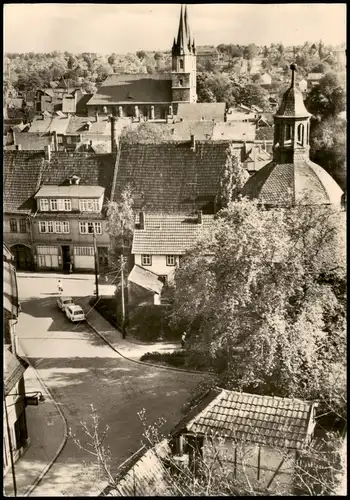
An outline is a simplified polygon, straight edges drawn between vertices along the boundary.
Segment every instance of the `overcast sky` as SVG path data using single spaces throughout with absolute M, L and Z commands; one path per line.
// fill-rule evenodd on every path
M 33 4 L 5 4 L 4 9 L 5 52 L 50 52 L 54 50 L 74 52 L 122 53 L 140 50 L 167 50 L 171 48 L 173 37 L 177 32 L 180 4 Z M 228 43 L 268 45 L 272 42 L 280 42 L 286 45 L 300 44 L 307 40 L 312 42 L 322 39 L 325 43 L 338 44 L 346 41 L 346 4 L 295 4 L 189 4 L 188 10 L 191 29 L 195 36 L 197 45 L 217 45 L 221 43 Z

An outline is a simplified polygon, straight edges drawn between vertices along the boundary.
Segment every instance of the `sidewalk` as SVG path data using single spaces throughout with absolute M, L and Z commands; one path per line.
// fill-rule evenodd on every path
M 171 352 L 181 349 L 180 342 L 157 342 L 150 344 L 137 344 L 134 340 L 130 341 L 122 338 L 122 334 L 100 315 L 89 303 L 91 297 L 85 297 L 76 301 L 84 309 L 88 323 L 94 328 L 117 350 L 124 356 L 133 360 L 140 360 L 141 356 L 146 353 L 155 351 L 160 352 Z
M 17 490 L 17 496 L 24 496 L 34 484 L 55 457 L 64 440 L 66 430 L 65 423 L 50 396 L 37 377 L 35 370 L 29 365 L 24 375 L 26 392 L 37 391 L 41 391 L 45 399 L 44 403 L 40 401 L 38 406 L 27 406 L 26 411 L 28 433 L 30 444 L 27 450 L 19 459 L 15 465 L 15 471 Z M 4 496 L 14 496 L 12 473 L 10 469 L 4 478 Z

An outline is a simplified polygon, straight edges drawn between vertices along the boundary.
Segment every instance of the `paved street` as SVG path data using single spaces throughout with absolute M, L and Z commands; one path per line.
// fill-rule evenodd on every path
M 142 428 L 137 412 L 144 408 L 150 424 L 162 415 L 166 420 L 165 431 L 169 430 L 181 417 L 181 407 L 188 397 L 189 390 L 197 384 L 202 376 L 145 366 L 123 359 L 108 346 L 86 323 L 72 325 L 56 305 L 57 279 L 46 276 L 18 277 L 18 286 L 22 309 L 17 326 L 19 346 L 34 365 L 66 417 L 68 424 L 84 444 L 86 440 L 80 422 L 90 422 L 90 404 L 94 404 L 100 416 L 102 430 L 108 424 L 109 430 L 106 442 L 110 447 L 114 461 L 114 469 L 141 446 Z M 35 496 L 57 495 L 62 496 L 95 496 L 100 487 L 89 461 L 92 457 L 87 453 L 79 450 L 69 438 L 67 444 L 51 469 L 34 491 Z M 93 276 L 79 279 L 63 278 L 64 294 L 79 297 L 91 294 L 94 286 Z

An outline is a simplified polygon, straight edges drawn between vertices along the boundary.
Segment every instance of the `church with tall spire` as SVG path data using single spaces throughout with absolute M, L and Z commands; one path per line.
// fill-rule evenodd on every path
M 196 103 L 197 99 L 196 88 L 196 49 L 195 40 L 190 28 L 189 18 L 187 5 L 181 5 L 177 36 L 173 41 L 172 52 L 172 69 L 170 73 L 152 74 L 113 74 L 108 76 L 96 93 L 87 104 L 89 116 L 96 113 L 111 114 L 117 117 L 131 117 L 137 119 L 163 120 L 177 113 L 178 105 L 182 103 Z
M 177 39 L 174 39 L 172 50 L 172 98 L 173 102 L 196 102 L 196 50 L 194 37 L 191 36 L 188 18 L 187 4 L 185 7 L 181 6 L 179 25 Z

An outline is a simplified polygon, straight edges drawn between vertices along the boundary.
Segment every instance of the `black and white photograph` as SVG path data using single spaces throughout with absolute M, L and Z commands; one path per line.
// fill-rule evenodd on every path
M 235 4 L 4 3 L 3 15 L 4 43 L 3 58 L 3 492 L 5 497 L 347 496 L 347 402 L 346 115 L 346 3 L 305 3 Z

